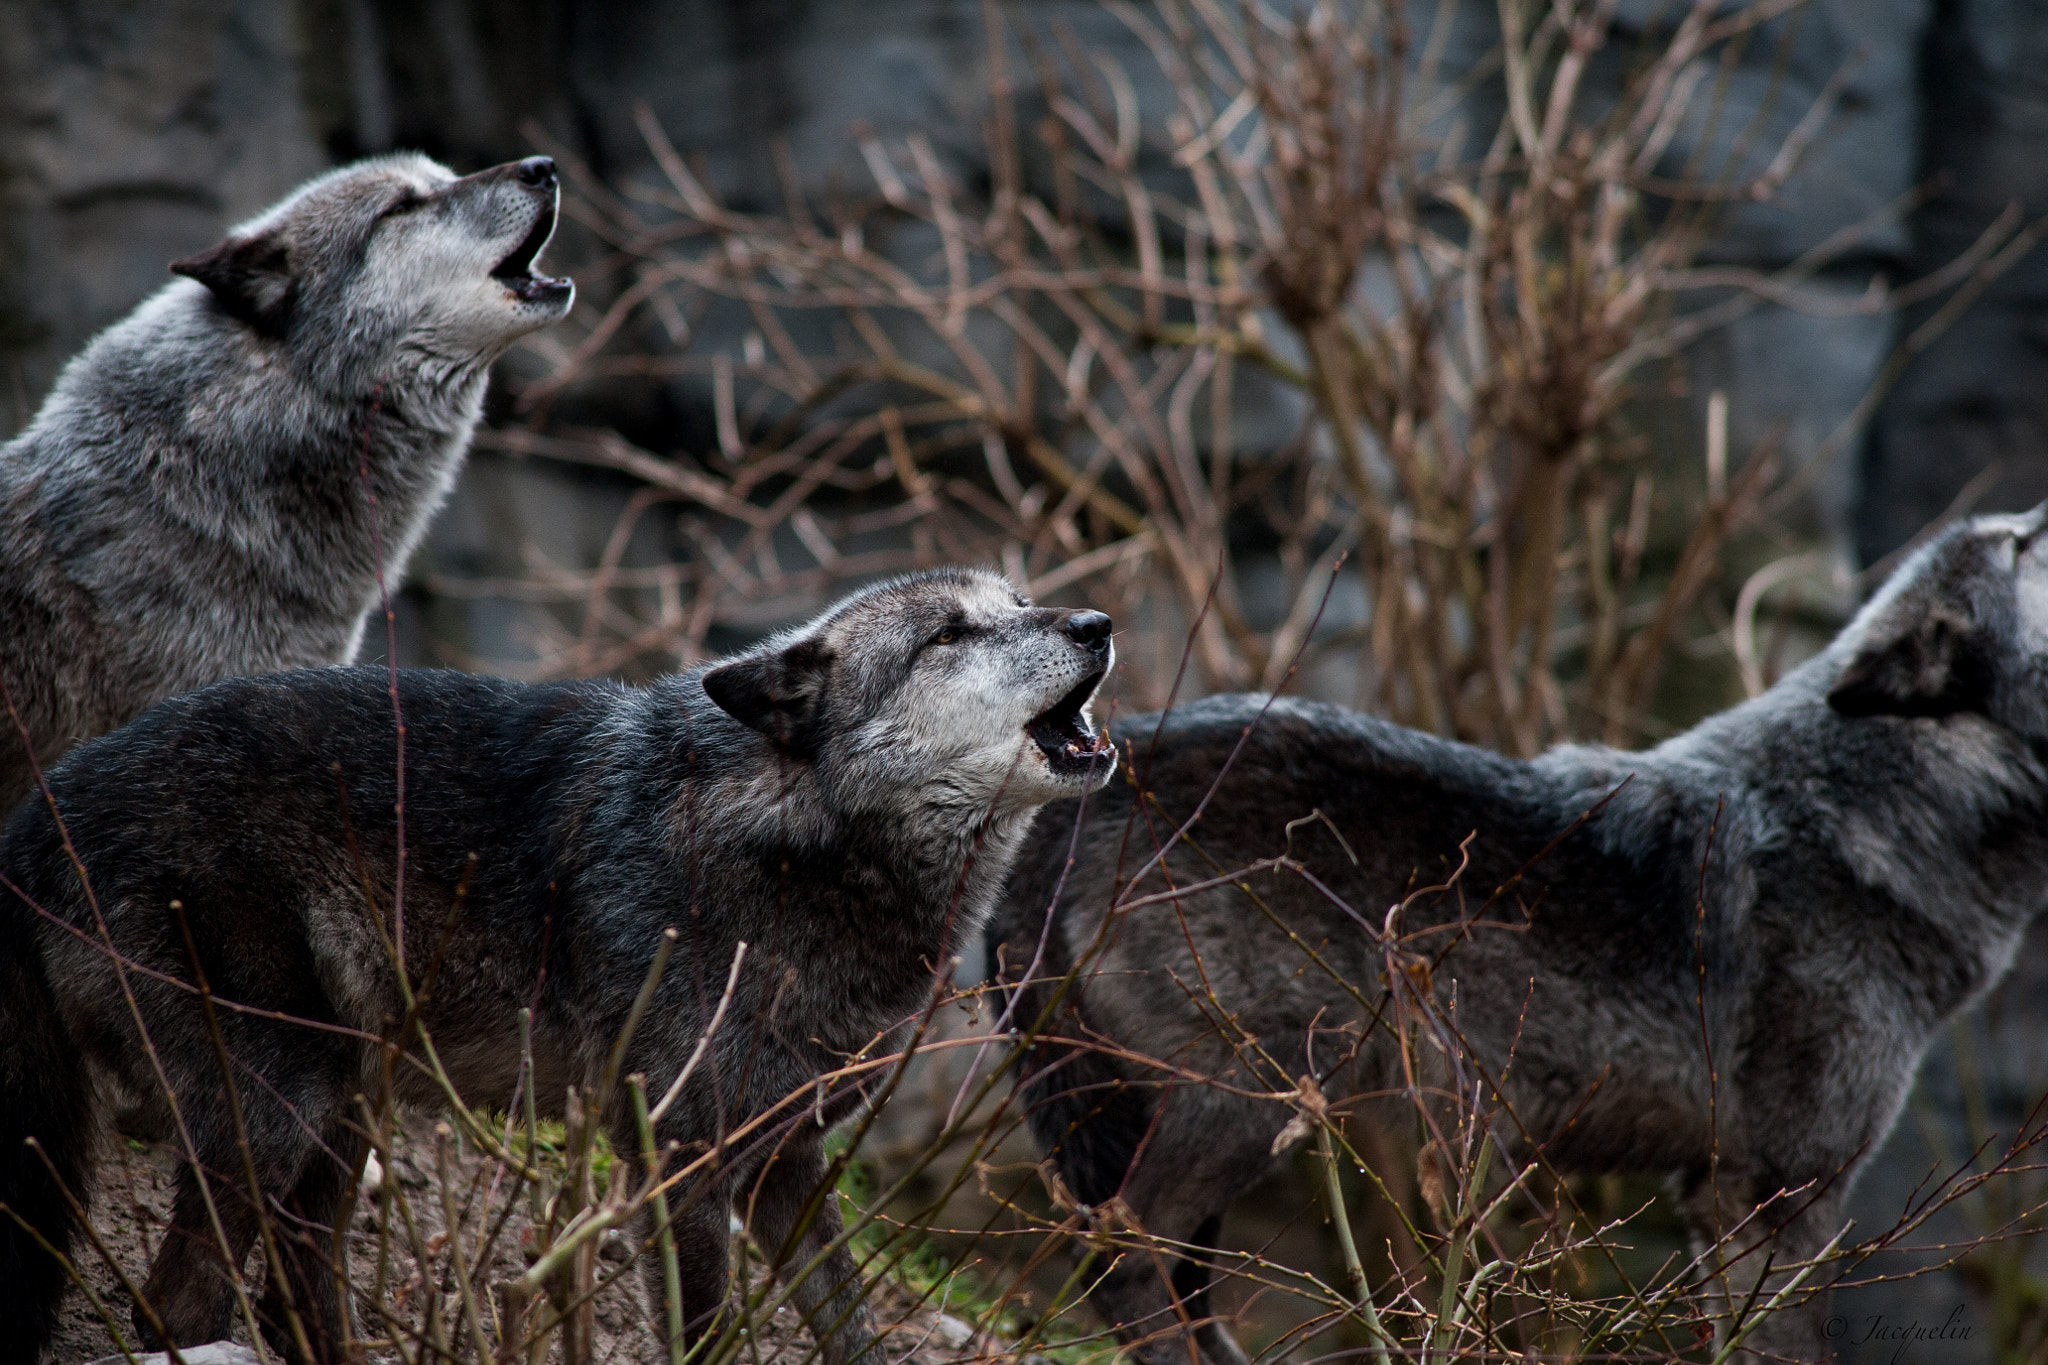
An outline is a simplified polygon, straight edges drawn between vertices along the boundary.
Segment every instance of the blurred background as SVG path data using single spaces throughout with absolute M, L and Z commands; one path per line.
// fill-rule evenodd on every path
M 505 359 L 469 470 L 406 577 L 400 660 L 535 675 L 652 673 L 739 645 L 867 576 L 951 558 L 994 561 L 1046 597 L 1101 605 L 1127 632 L 1118 702 L 1127 712 L 1218 689 L 1286 686 L 1518 753 L 1571 737 L 1647 743 L 1756 691 L 1825 641 L 1900 550 L 1949 515 L 2028 506 L 2048 495 L 2048 82 L 2048 6 L 2012 0 L 1813 0 L 1778 3 L 1119 4 L 1077 0 L 0 0 L 0 435 L 25 424 L 69 355 L 167 279 L 165 269 L 324 167 L 393 148 L 421 149 L 462 172 L 544 150 L 566 169 L 565 220 L 546 261 L 579 281 L 576 315 Z M 2048 948 L 2037 934 L 2016 974 L 1928 1065 L 1909 1113 L 1858 1192 L 1858 1218 L 1884 1228 L 1935 1164 L 2005 1140 L 2048 1085 Z M 1960 1303 L 1977 1331 L 1941 1359 L 2026 1359 L 2048 1339 L 2048 1287 L 2022 1241 L 1989 1243 L 1939 1275 L 1857 1289 L 1847 1315 L 1942 1321 Z M 2011 1184 L 1930 1230 L 1919 1243 L 1997 1228 L 2031 1201 Z

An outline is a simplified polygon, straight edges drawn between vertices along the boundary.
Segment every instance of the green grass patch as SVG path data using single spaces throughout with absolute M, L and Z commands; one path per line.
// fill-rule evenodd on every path
M 537 1168 L 559 1183 L 567 1179 L 572 1157 L 564 1124 L 555 1119 L 540 1119 L 535 1132 L 530 1135 L 523 1119 L 511 1126 L 509 1149 L 514 1157 L 523 1164 Z M 607 1135 L 600 1129 L 591 1135 L 589 1162 L 594 1184 L 600 1192 L 606 1188 L 615 1156 Z M 506 1133 L 507 1116 L 501 1111 L 478 1111 L 477 1117 L 491 1132 Z
M 884 1278 L 921 1299 L 928 1306 L 1013 1342 L 1023 1338 L 1037 1324 L 1034 1301 L 1019 1293 L 1004 1299 L 1004 1289 L 971 1263 L 972 1249 L 957 1257 L 929 1236 L 879 1219 L 868 1223 L 852 1240 L 852 1251 L 869 1275 Z M 1056 1320 L 1041 1327 L 1030 1349 L 1062 1365 L 1106 1365 L 1117 1345 L 1099 1331 L 1073 1319 L 1086 1317 L 1070 1304 L 1062 1306 Z M 880 1192 L 878 1175 L 873 1163 L 856 1158 L 848 1163 L 837 1185 L 842 1217 L 849 1226 L 864 1218 Z M 835 1158 L 845 1151 L 850 1139 L 843 1131 L 827 1137 L 827 1154 Z

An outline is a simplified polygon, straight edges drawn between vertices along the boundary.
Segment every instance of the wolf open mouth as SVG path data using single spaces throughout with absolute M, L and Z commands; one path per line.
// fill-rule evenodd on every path
M 1098 670 L 1085 677 L 1058 701 L 1027 723 L 1024 732 L 1044 753 L 1055 772 L 1084 772 L 1111 749 L 1107 736 L 1093 730 L 1084 709 L 1106 675 L 1106 670 Z
M 558 293 L 570 283 L 565 279 L 534 274 L 532 268 L 536 258 L 551 236 L 556 225 L 557 211 L 553 202 L 543 204 L 526 236 L 489 274 L 503 283 L 522 301 L 535 302 Z

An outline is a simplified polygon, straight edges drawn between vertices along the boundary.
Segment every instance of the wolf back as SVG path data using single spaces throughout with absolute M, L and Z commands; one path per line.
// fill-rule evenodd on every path
M 398 675 L 405 734 L 405 946 L 415 984 L 438 962 L 422 1018 L 457 1088 L 472 1103 L 508 1105 L 519 1073 L 518 1011 L 533 1007 L 534 1095 L 545 1111 L 594 1081 L 668 927 L 679 931 L 674 959 L 625 1062 L 659 1094 L 703 1034 L 740 941 L 751 945 L 712 1050 L 655 1135 L 693 1157 L 823 1075 L 880 1050 L 950 971 L 949 952 L 975 933 L 1039 804 L 1100 784 L 1113 764 L 1085 710 L 1112 659 L 1108 617 L 1031 606 L 994 574 L 946 570 L 873 588 L 752 654 L 638 690 L 596 681 L 535 686 L 426 670 Z M 397 860 L 394 718 L 384 670 L 330 669 L 228 681 L 172 700 L 65 758 L 49 779 L 65 825 L 31 802 L 8 827 L 0 867 L 24 896 L 0 901 L 0 1198 L 60 1247 L 71 1229 L 59 1196 L 23 1142 L 33 1135 L 74 1190 L 88 1186 L 94 1119 L 88 1062 L 154 1093 L 114 969 L 94 937 L 102 913 L 206 1169 L 240 1170 L 209 1032 L 186 983 L 202 975 L 215 997 L 275 1013 L 220 1012 L 227 1050 L 261 1074 L 239 1088 L 254 1157 L 269 1196 L 315 1230 L 330 1223 L 362 1157 L 350 1096 L 375 1092 L 376 1049 L 350 1030 L 382 1035 L 403 1012 L 391 962 L 381 946 Z M 753 1189 L 757 1240 L 783 1266 L 803 1266 L 837 1235 L 833 1201 L 799 1237 L 796 1222 L 823 1170 L 822 1127 L 856 1102 L 859 1086 L 839 1086 L 736 1141 L 675 1210 L 685 1312 L 696 1332 L 724 1301 L 731 1200 Z M 183 1346 L 224 1335 L 232 1306 L 189 1168 L 144 1295 Z M 0 1222 L 0 1363 L 32 1362 L 64 1283 L 59 1266 L 9 1221 Z M 836 1365 L 866 1353 L 872 1332 L 844 1249 L 798 1286 L 797 1305 L 829 1334 L 825 1354 Z M 323 1235 L 287 1246 L 292 1284 L 320 1361 L 338 1357 L 344 1328 Z M 247 1204 L 229 1180 L 214 1187 L 238 1248 L 255 1233 Z M 401 1098 L 438 1104 L 442 1096 L 403 1067 Z M 637 1149 L 631 1118 L 613 1095 L 613 1140 Z M 90 877 L 91 898 L 70 863 L 66 836 Z
M 1035 1135 L 1081 1203 L 1121 1196 L 1147 1232 L 1212 1246 L 1229 1202 L 1266 1168 L 1290 1107 L 1247 1097 L 1314 1077 L 1333 1101 L 1404 1086 L 1395 1046 L 1351 988 L 1385 1005 L 1388 922 L 1433 974 L 1437 997 L 1516 1116 L 1500 1133 L 1525 1161 L 1536 1147 L 1560 1171 L 1669 1174 L 1701 1244 L 1764 1206 L 1743 1240 L 1775 1232 L 1777 1265 L 1815 1254 L 1840 1227 L 1842 1199 L 1859 1164 L 1888 1132 L 1931 1036 L 2003 973 L 2048 887 L 2048 566 L 2040 512 L 1959 527 L 1904 566 L 1832 646 L 1764 695 L 1644 754 L 1571 746 L 1524 763 L 1325 705 L 1223 696 L 1116 726 L 1130 778 L 1089 800 L 1071 871 L 1072 803 L 1045 811 L 989 933 L 997 972 L 1023 988 L 1014 1019 L 1046 1030 L 1021 1076 Z M 1168 1279 L 1128 1256 L 1094 1294 L 1109 1320 L 1160 1361 L 1187 1358 L 1174 1336 L 1176 1294 L 1199 1317 L 1206 1270 L 1190 1260 Z M 1818 1298 L 1766 1321 L 1745 1345 L 1807 1359 L 1826 1355 Z M 1117 903 L 1216 878 L 1286 851 L 1355 914 L 1285 867 L 1119 912 Z M 1090 1040 L 1236 1085 L 1172 1084 Z M 1197 823 L 1157 869 L 1131 883 L 1222 774 Z M 1211 1361 L 1241 1360 L 1235 1340 L 1213 1321 L 1195 1334 Z M 1272 1068 L 1217 1035 L 1216 1017 L 1257 1039 Z M 1737 1304 L 1764 1258 L 1759 1251 L 1729 1274 Z
M 354 655 L 381 570 L 393 582 L 453 480 L 478 419 L 490 365 L 515 339 L 566 314 L 574 287 L 531 270 L 554 224 L 558 189 L 551 161 L 537 157 L 460 178 L 425 157 L 394 154 L 320 176 L 206 252 L 172 266 L 182 275 L 105 332 L 68 365 L 31 425 L 0 449 L 0 675 L 39 763 L 47 764 L 72 744 L 118 726 L 161 697 L 237 674 L 346 662 Z M 11 809 L 30 789 L 30 756 L 12 722 L 0 736 L 0 809 Z

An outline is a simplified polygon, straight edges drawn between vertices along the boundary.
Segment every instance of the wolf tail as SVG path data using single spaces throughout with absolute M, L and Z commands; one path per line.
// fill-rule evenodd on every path
M 35 1365 L 52 1332 L 68 1277 L 55 1251 L 68 1257 L 74 1227 L 64 1190 L 83 1201 L 90 1170 L 93 1105 L 82 1058 L 65 1032 L 27 913 L 10 892 L 0 910 L 0 1365 Z

